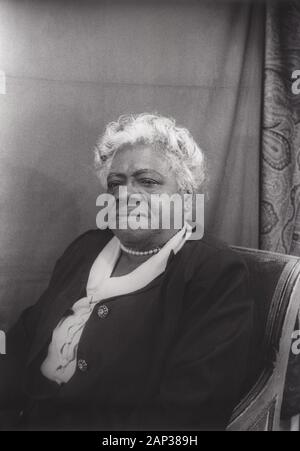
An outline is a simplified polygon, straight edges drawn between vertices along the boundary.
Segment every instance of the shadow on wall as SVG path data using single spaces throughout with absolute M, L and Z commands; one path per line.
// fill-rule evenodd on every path
M 6 168 L 5 200 L 2 209 L 4 226 L 2 230 L 3 235 L 0 262 L 0 329 L 6 330 L 14 321 L 24 308 L 36 302 L 39 296 L 46 286 L 55 262 L 72 239 L 79 234 L 78 227 L 80 223 L 80 211 L 77 201 L 76 194 L 65 185 L 35 169 L 11 165 Z M 70 234 L 66 233 L 70 229 Z

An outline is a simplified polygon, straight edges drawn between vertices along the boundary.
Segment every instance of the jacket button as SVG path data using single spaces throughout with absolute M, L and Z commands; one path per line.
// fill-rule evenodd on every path
M 88 368 L 88 364 L 87 363 L 84 359 L 80 359 L 80 361 L 79 359 L 77 363 L 78 369 L 82 372 L 86 372 Z
M 109 310 L 107 306 L 103 304 L 104 305 L 101 305 L 98 309 L 97 313 L 99 318 L 103 319 L 106 318 L 109 312 Z

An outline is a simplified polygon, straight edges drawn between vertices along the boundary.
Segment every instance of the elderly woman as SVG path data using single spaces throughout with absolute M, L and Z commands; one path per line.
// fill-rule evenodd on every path
M 253 304 L 248 292 L 246 267 L 240 257 L 225 244 L 206 235 L 194 240 L 188 221 L 183 218 L 182 227 L 148 227 L 132 228 L 128 219 L 133 210 L 129 208 L 126 216 L 118 210 L 121 188 L 126 188 L 128 206 L 132 197 L 137 195 L 149 205 L 152 194 L 195 194 L 203 188 L 205 174 L 203 154 L 187 130 L 176 126 L 175 121 L 161 116 L 143 114 L 136 116 L 126 116 L 108 125 L 95 150 L 96 168 L 102 184 L 115 201 L 117 222 L 106 230 L 91 230 L 78 237 L 57 261 L 48 287 L 37 303 L 24 312 L 7 336 L 7 354 L 0 359 L 0 407 L 18 412 L 9 426 L 16 428 L 37 429 L 160 430 L 225 429 L 245 387 L 251 337 Z M 148 220 L 154 212 L 149 208 L 145 216 Z M 163 205 L 155 213 L 161 212 Z

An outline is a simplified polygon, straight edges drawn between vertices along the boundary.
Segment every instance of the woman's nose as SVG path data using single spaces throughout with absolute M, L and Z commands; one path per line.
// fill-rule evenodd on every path
M 117 199 L 128 202 L 129 198 L 139 193 L 137 188 L 132 182 L 128 182 L 128 183 L 125 184 L 125 182 L 121 187 L 120 185 L 116 198 L 117 196 Z
M 133 195 L 140 194 L 140 192 L 136 183 L 133 182 L 135 181 L 130 181 L 130 179 L 127 183 L 126 187 L 127 189 L 127 194 L 128 198 Z
M 144 193 L 142 193 L 140 188 L 133 182 L 129 182 L 128 184 L 123 187 L 125 188 L 121 194 L 120 192 L 120 201 L 122 198 L 122 201 L 127 203 L 128 208 L 135 207 L 143 202 L 145 202 L 145 197 Z

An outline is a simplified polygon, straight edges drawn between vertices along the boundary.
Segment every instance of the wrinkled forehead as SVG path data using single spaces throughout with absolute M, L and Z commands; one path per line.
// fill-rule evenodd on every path
M 134 172 L 144 170 L 149 172 L 154 171 L 164 176 L 172 176 L 172 172 L 170 172 L 171 166 L 167 158 L 150 145 L 139 144 L 137 145 L 126 145 L 116 151 L 112 161 L 109 173 L 121 173 L 129 175 Z

